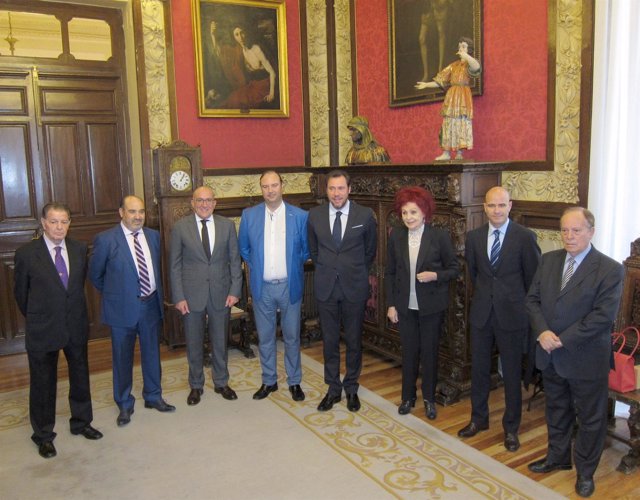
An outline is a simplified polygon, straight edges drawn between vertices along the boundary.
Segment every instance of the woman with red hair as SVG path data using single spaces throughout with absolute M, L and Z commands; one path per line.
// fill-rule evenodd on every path
M 397 411 L 402 415 L 410 413 L 416 402 L 416 384 L 421 364 L 422 385 L 421 389 L 427 418 L 434 420 L 437 415 L 435 400 L 439 338 L 445 311 L 448 306 L 449 282 L 459 275 L 459 265 L 448 231 L 434 227 L 430 224 L 435 208 L 435 203 L 430 192 L 420 186 L 401 188 L 396 194 L 394 207 L 405 226 L 394 228 L 388 238 L 387 259 L 385 277 L 385 291 L 388 308 L 387 317 L 394 324 L 398 323 L 402 348 L 402 401 Z

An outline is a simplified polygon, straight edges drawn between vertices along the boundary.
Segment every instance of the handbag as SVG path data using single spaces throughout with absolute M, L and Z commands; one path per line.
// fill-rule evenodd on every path
M 636 386 L 636 380 L 634 367 L 635 363 L 634 355 L 640 344 L 640 333 L 637 328 L 630 326 L 625 328 L 622 332 L 614 332 L 612 335 L 612 346 L 621 339 L 621 344 L 617 351 L 613 351 L 614 361 L 614 368 L 610 370 L 608 381 L 609 388 L 615 391 L 623 393 L 635 390 Z M 626 342 L 625 332 L 634 330 L 636 337 L 636 345 L 629 355 L 622 352 Z

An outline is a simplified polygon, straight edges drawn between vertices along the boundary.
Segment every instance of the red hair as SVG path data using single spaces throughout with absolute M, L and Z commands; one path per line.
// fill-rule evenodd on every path
M 402 214 L 402 207 L 406 204 L 412 202 L 416 204 L 424 214 L 426 223 L 429 223 L 435 210 L 435 202 L 430 192 L 425 188 L 417 186 L 402 187 L 396 194 L 394 202 L 394 209 L 401 218 Z

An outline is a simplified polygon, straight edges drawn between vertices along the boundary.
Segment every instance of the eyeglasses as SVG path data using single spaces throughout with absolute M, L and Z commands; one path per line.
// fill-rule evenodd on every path
M 201 204 L 199 205 L 206 204 L 211 204 L 215 202 L 215 199 L 209 198 L 205 199 L 201 198 L 197 198 L 193 201 L 197 204 Z

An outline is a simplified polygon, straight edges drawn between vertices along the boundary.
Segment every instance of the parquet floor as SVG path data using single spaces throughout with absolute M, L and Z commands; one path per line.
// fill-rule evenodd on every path
M 544 456 L 546 449 L 546 429 L 544 419 L 544 405 L 542 397 L 535 400 L 530 412 L 524 411 L 520 432 L 521 448 L 515 453 L 508 453 L 502 445 L 503 435 L 501 424 L 503 405 L 502 390 L 492 391 L 490 398 L 490 429 L 468 440 L 467 444 L 520 472 L 570 498 L 580 498 L 574 493 L 575 471 L 560 471 L 544 475 L 531 474 L 526 467 L 528 463 Z M 640 470 L 628 476 L 615 470 L 622 456 L 626 454 L 627 448 L 624 444 L 608 438 L 606 449 L 596 474 L 596 491 L 592 498 L 604 500 L 630 498 L 640 498 Z M 365 350 L 363 361 L 363 368 L 360 383 L 395 404 L 400 402 L 401 372 L 399 364 Z M 28 364 L 25 353 L 0 357 L 0 391 L 3 392 L 29 386 Z M 438 418 L 428 423 L 453 436 L 468 422 L 470 414 L 470 401 L 466 399 L 447 407 L 438 406 Z M 111 354 L 109 339 L 92 341 L 89 345 L 89 356 L 91 372 L 96 373 L 111 369 Z M 162 346 L 162 360 L 185 358 L 184 349 L 169 350 Z M 316 343 L 302 352 L 322 363 L 322 344 Z M 59 367 L 59 378 L 66 378 L 66 363 L 62 355 Z M 423 408 L 417 406 L 413 414 L 427 423 Z M 530 395 L 525 392 L 525 399 Z

